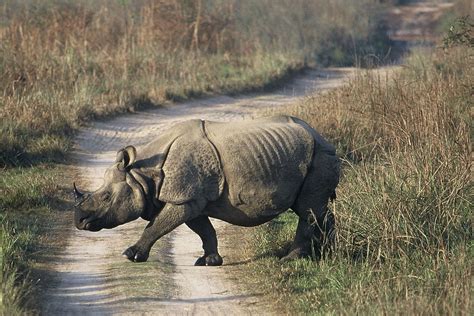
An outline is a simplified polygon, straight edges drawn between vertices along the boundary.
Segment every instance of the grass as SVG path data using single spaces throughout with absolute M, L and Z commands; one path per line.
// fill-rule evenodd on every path
M 296 4 L 285 0 L 267 2 L 241 1 L 161 1 L 159 5 L 152 1 L 122 2 L 101 1 L 97 2 L 58 0 L 48 2 L 8 0 L 0 9 L 3 23 L 0 27 L 0 166 L 27 166 L 47 161 L 60 162 L 69 148 L 72 135 L 79 126 L 90 120 L 147 106 L 158 106 L 165 102 L 216 93 L 230 93 L 261 89 L 282 81 L 290 73 L 310 64 L 351 64 L 356 56 L 375 53 L 385 53 L 388 42 L 377 15 L 381 7 L 376 1 L 364 0 L 356 4 L 348 0 L 340 0 L 330 5 L 323 5 L 323 1 L 300 1 Z M 309 9 L 314 15 L 304 14 Z M 285 19 L 280 18 L 285 11 Z
M 0 233 L 0 248 L 2 255 L 0 262 L 2 270 L 1 273 L 0 312 L 2 315 L 7 314 L 20 314 L 22 310 L 18 307 L 25 301 L 29 289 L 29 285 L 21 272 L 21 267 L 25 258 L 25 253 L 32 243 L 32 234 L 28 231 L 23 231 L 18 234 L 17 229 L 18 226 L 7 221 L 2 217 L 0 221 L 1 228 Z
M 0 202 L 0 256 L 1 270 L 0 315 L 15 315 L 23 314 L 27 311 L 26 306 L 33 306 L 35 302 L 33 287 L 33 279 L 29 271 L 34 263 L 32 255 L 37 251 L 46 227 L 41 222 L 48 222 L 53 204 L 50 197 L 58 195 L 57 186 L 53 184 L 59 177 L 58 169 L 52 165 L 33 168 L 19 168 L 2 170 L 2 176 L 0 180 L 0 194 L 2 198 Z
M 159 56 L 151 53 L 147 56 L 137 55 L 123 58 L 142 64 L 162 65 L 162 69 L 156 69 L 154 74 L 136 74 L 119 79 L 124 74 L 118 74 L 116 69 L 101 70 L 108 74 L 99 75 L 79 73 L 75 82 L 70 82 L 71 78 L 62 80 L 63 76 L 71 76 L 70 72 L 58 75 L 58 80 L 55 84 L 34 86 L 26 91 L 14 94 L 5 101 L 2 110 L 6 119 L 2 127 L 2 153 L 1 162 L 5 165 L 24 165 L 33 164 L 38 161 L 60 161 L 69 148 L 74 129 L 88 120 L 149 106 L 159 105 L 169 100 L 180 100 L 212 93 L 224 93 L 254 89 L 261 89 L 287 76 L 290 71 L 301 69 L 301 64 L 297 60 L 291 61 L 288 56 L 257 54 L 249 58 L 241 58 L 237 61 L 226 61 L 223 56 L 202 56 L 193 53 L 187 54 L 182 53 L 171 57 L 165 54 Z M 65 61 L 60 60 L 40 65 L 34 71 L 41 71 L 40 67 L 51 69 Z
M 456 314 L 467 315 L 473 310 L 472 291 L 474 255 L 472 207 L 473 209 L 471 119 L 473 71 L 467 65 L 473 49 L 465 46 L 440 49 L 432 56 L 414 54 L 402 69 L 389 75 L 361 74 L 347 86 L 325 94 L 311 97 L 301 103 L 263 114 L 285 113 L 302 118 L 320 131 L 337 146 L 339 155 L 344 159 L 343 175 L 338 191 L 338 198 L 332 207 L 337 220 L 337 247 L 332 256 L 321 261 L 299 260 L 281 265 L 277 257 L 282 256 L 293 238 L 297 218 L 291 213 L 258 229 L 248 244 L 249 255 L 257 259 L 245 268 L 250 287 L 256 287 L 273 296 L 291 313 L 314 314 Z

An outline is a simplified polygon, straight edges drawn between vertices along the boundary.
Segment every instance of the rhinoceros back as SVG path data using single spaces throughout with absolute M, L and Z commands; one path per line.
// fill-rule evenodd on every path
M 242 209 L 256 209 L 268 211 L 269 215 L 273 212 L 288 208 L 295 199 L 307 173 L 313 155 L 314 139 L 305 127 L 295 122 L 292 118 L 280 116 L 254 120 L 228 123 L 205 122 L 205 130 L 208 137 L 217 149 L 228 188 L 230 201 L 234 205 Z

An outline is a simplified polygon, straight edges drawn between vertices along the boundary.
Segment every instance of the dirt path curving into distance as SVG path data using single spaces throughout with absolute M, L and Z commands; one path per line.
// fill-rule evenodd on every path
M 225 257 L 233 249 L 219 248 L 224 260 L 224 267 L 194 267 L 193 262 L 202 253 L 200 238 L 183 224 L 153 247 L 148 263 L 142 264 L 130 263 L 120 256 L 122 251 L 137 241 L 146 223 L 143 219 L 109 230 L 103 230 L 96 233 L 76 230 L 71 223 L 71 232 L 66 248 L 56 261 L 53 267 L 57 285 L 46 294 L 43 313 L 49 315 L 80 314 L 160 314 L 203 315 L 225 314 L 230 315 L 263 314 L 271 312 L 263 306 L 258 293 L 242 293 L 226 279 L 227 265 L 233 265 Z M 82 130 L 77 138 L 74 154 L 77 172 L 81 175 L 77 182 L 82 189 L 95 190 L 101 185 L 105 169 L 114 161 L 116 150 L 130 144 L 138 146 L 149 141 L 176 123 L 195 118 L 220 121 L 240 120 L 265 107 L 283 105 L 316 91 L 324 91 L 341 85 L 355 71 L 349 68 L 311 71 L 297 77 L 282 89 L 269 93 L 233 97 L 221 96 L 192 101 L 163 108 L 137 112 L 94 124 Z M 217 220 L 213 220 L 218 236 L 227 224 Z M 167 279 L 166 286 L 159 288 L 163 279 Z M 129 272 L 132 266 L 135 272 Z

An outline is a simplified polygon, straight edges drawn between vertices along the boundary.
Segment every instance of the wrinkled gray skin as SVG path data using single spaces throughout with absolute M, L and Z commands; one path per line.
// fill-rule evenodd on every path
M 97 231 L 103 228 L 112 228 L 142 217 L 149 222 L 140 239 L 123 253 L 129 260 L 137 262 L 146 261 L 152 246 L 158 239 L 184 223 L 202 238 L 204 255 L 196 261 L 195 265 L 222 265 L 222 259 L 218 252 L 216 233 L 208 217 L 217 218 L 236 225 L 253 226 L 262 224 L 291 208 L 300 218 L 292 247 L 285 260 L 311 255 L 311 244 L 314 239 L 316 255 L 321 254 L 324 244 L 330 244 L 334 235 L 334 217 L 327 207 L 329 198 L 335 198 L 335 189 L 339 180 L 339 160 L 335 154 L 335 149 L 305 122 L 294 117 L 280 116 L 261 119 L 227 123 L 193 120 L 176 125 L 137 152 L 133 145 L 118 151 L 115 163 L 107 169 L 103 186 L 91 194 L 83 194 L 76 190 L 75 224 L 78 229 Z

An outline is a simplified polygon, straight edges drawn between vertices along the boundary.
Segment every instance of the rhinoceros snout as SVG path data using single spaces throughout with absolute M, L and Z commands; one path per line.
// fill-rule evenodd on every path
M 84 214 L 81 214 L 80 211 L 76 211 L 75 218 L 75 225 L 78 229 L 83 230 L 87 229 L 87 226 L 90 225 L 91 220 L 90 217 Z
M 74 220 L 76 228 L 80 230 L 84 230 L 97 231 L 101 229 L 102 228 L 96 227 L 99 226 L 94 224 L 99 220 L 93 215 L 95 214 L 87 213 L 78 208 L 76 208 L 74 216 Z

